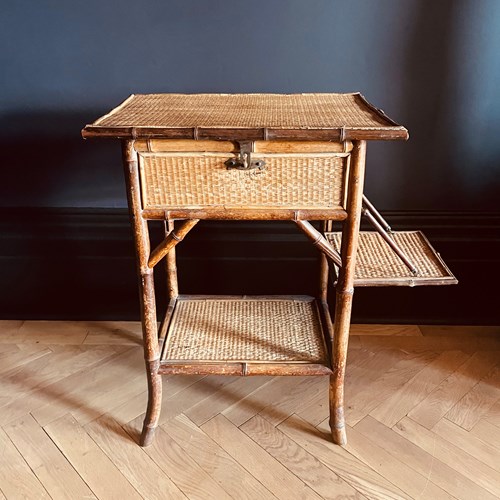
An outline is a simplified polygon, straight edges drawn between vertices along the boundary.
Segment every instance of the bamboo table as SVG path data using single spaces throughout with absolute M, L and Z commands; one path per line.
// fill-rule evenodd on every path
M 368 140 L 408 139 L 408 131 L 366 101 L 361 94 L 225 94 L 159 94 L 133 95 L 109 113 L 83 129 L 82 136 L 121 139 L 129 208 L 135 240 L 149 397 L 140 445 L 151 444 L 161 408 L 162 374 L 285 375 L 330 375 L 330 424 L 334 443 L 346 444 L 344 416 L 344 379 L 354 285 L 444 284 L 457 282 L 421 233 L 392 234 L 380 215 L 363 196 L 366 146 Z M 319 296 L 181 296 L 178 291 L 175 247 L 200 220 L 222 220 L 289 220 L 294 222 L 322 252 Z M 158 330 L 153 271 L 164 257 L 166 261 L 169 303 L 163 324 Z M 336 283 L 335 316 L 331 319 L 327 301 L 329 260 L 338 273 Z M 150 246 L 148 221 L 165 221 L 165 238 L 155 249 Z M 360 220 L 363 213 L 373 222 L 379 233 L 360 233 Z M 342 233 L 330 232 L 334 221 L 342 223 Z M 323 231 L 319 231 L 308 221 L 320 221 Z M 361 266 L 355 266 L 358 245 L 360 249 Z

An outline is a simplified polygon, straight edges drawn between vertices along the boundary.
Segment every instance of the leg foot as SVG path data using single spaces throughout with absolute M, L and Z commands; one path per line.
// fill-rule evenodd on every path
M 336 427 L 331 423 L 330 423 L 332 439 L 334 443 L 335 444 L 340 445 L 342 446 L 347 444 L 347 437 L 346 433 L 345 426 L 340 428 Z
M 143 428 L 140 440 L 140 445 L 144 447 L 150 445 L 153 440 L 155 431 L 158 424 L 160 414 L 162 397 L 162 382 L 161 375 L 158 374 L 159 360 L 155 360 L 153 361 L 146 361 L 148 380 L 148 389 L 149 393 L 147 410 L 144 421 Z
M 344 408 L 343 402 L 344 398 L 343 389 L 344 391 L 343 382 L 343 372 L 340 381 L 333 374 L 330 380 L 330 417 L 329 421 L 333 443 L 340 445 L 345 445 L 347 441 L 345 425 Z
M 141 447 L 146 447 L 151 445 L 153 441 L 155 433 L 157 426 L 151 427 L 146 425 L 146 421 L 144 423 L 139 443 Z

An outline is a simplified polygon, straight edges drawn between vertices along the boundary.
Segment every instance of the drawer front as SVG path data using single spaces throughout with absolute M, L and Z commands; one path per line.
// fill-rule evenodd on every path
M 192 208 L 212 207 L 283 208 L 293 209 L 308 208 L 331 209 L 344 208 L 345 180 L 349 157 L 348 153 L 277 154 L 261 153 L 254 153 L 252 159 L 265 161 L 265 169 L 244 170 L 228 169 L 224 163 L 229 158 L 238 156 L 232 153 L 153 153 L 139 152 L 139 162 L 141 175 L 143 204 L 145 209 Z

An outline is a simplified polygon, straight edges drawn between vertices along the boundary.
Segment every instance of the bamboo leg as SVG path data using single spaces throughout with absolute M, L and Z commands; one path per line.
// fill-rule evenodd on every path
M 123 141 L 123 157 L 128 200 L 131 223 L 133 228 L 139 281 L 139 288 L 141 303 L 141 313 L 143 336 L 144 352 L 147 375 L 149 396 L 147 409 L 140 441 L 140 446 L 147 446 L 151 444 L 158 421 L 161 407 L 162 387 L 161 375 L 158 374 L 159 362 L 159 351 L 153 269 L 148 267 L 148 260 L 150 252 L 150 242 L 147 222 L 142 216 L 141 210 L 140 189 L 137 155 L 133 147 L 134 141 Z
M 334 326 L 334 335 L 332 349 L 332 367 L 333 373 L 330 378 L 330 424 L 333 441 L 337 444 L 344 445 L 347 441 L 345 428 L 344 409 L 344 381 L 352 305 L 354 272 L 360 225 L 366 149 L 366 141 L 355 141 L 351 155 L 351 168 L 349 174 L 347 208 L 348 216 L 343 225 L 341 252 L 342 263 L 337 284 Z
M 167 255 L 166 260 L 167 284 L 167 293 L 169 299 L 173 299 L 177 298 L 179 293 L 178 290 L 177 265 L 176 262 L 176 250 L 174 246 Z M 174 221 L 170 220 L 166 222 L 166 237 L 175 230 Z
M 154 276 L 152 270 L 150 273 L 141 275 L 140 286 L 142 293 L 142 317 L 146 367 L 149 397 L 146 414 L 144 421 L 140 442 L 140 446 L 149 446 L 152 442 L 160 415 L 162 394 L 162 379 L 158 372 L 160 362 L 159 359 L 159 349 L 157 335 L 156 310 L 154 295 Z
M 328 261 L 325 254 L 321 252 L 320 261 L 320 281 L 319 285 L 320 301 L 327 302 L 327 296 L 329 276 L 329 268 Z M 331 231 L 331 221 L 322 221 L 322 231 L 323 233 Z

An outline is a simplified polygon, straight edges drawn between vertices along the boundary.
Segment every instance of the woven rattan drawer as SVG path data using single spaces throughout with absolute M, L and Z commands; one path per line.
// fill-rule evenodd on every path
M 237 157 L 235 153 L 207 152 L 165 152 L 159 153 L 139 152 L 139 162 L 141 175 L 143 203 L 144 209 L 165 209 L 176 208 L 195 209 L 213 207 L 236 208 L 299 209 L 338 209 L 344 207 L 345 181 L 349 153 L 255 153 L 252 158 L 266 162 L 264 169 L 244 170 L 228 169 L 225 164 L 226 160 Z

